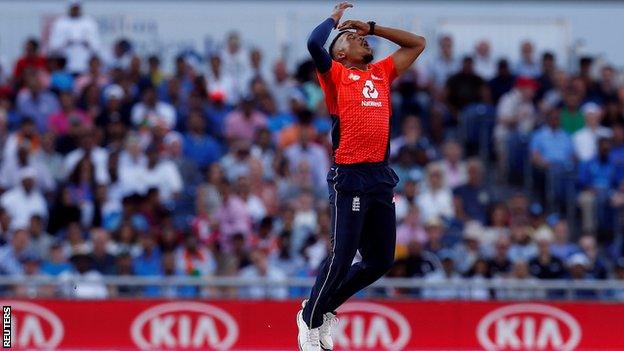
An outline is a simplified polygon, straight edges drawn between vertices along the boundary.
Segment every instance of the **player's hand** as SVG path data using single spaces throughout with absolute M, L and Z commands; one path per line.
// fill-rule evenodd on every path
M 337 29 L 341 30 L 345 30 L 352 29 L 356 30 L 356 33 L 362 36 L 367 36 L 370 31 L 370 25 L 367 23 L 362 21 L 354 20 L 347 20 L 339 25 Z
M 337 25 L 340 21 L 346 9 L 353 7 L 353 5 L 347 1 L 343 1 L 335 6 L 332 13 L 330 17 L 334 20 Z

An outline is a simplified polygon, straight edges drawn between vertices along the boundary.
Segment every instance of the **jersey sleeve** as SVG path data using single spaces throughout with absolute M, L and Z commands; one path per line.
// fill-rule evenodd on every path
M 384 72 L 389 79 L 389 83 L 392 83 L 393 80 L 397 78 L 398 75 L 396 69 L 393 57 L 390 55 L 375 64 L 376 66 Z
M 338 115 L 337 96 L 337 88 L 340 83 L 340 79 L 343 68 L 341 64 L 333 60 L 332 59 L 330 70 L 324 73 L 317 72 L 318 77 L 320 86 L 323 91 L 328 111 L 330 115 Z

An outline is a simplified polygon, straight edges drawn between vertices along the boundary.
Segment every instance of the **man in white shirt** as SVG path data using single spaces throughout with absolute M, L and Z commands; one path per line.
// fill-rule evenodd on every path
M 155 88 L 151 87 L 146 87 L 143 93 L 142 101 L 134 105 L 131 112 L 131 120 L 134 125 L 140 127 L 145 127 L 149 128 L 158 127 L 162 128 L 167 131 L 172 129 L 176 123 L 176 113 L 175 109 L 171 104 L 158 100 Z
M 21 183 L 3 194 L 0 198 L 0 206 L 6 210 L 11 219 L 11 227 L 15 229 L 20 228 L 27 228 L 33 215 L 38 215 L 45 219 L 48 215 L 46 202 L 40 191 L 35 188 L 35 184 L 36 170 L 31 167 L 24 167 L 20 172 L 19 176 Z
M 608 128 L 604 127 L 600 125 L 603 113 L 601 106 L 593 102 L 587 102 L 580 108 L 585 118 L 585 126 L 573 134 L 572 137 L 574 145 L 575 153 L 579 161 L 583 162 L 593 159 L 597 153 L 597 141 L 601 138 L 610 138 L 612 135 L 612 131 Z
M 537 89 L 537 82 L 531 78 L 525 77 L 519 77 L 516 81 L 514 89 L 503 95 L 500 100 L 497 107 L 497 116 L 496 125 L 494 131 L 495 148 L 499 159 L 499 165 L 502 167 L 501 172 L 506 173 L 507 163 L 507 157 L 508 141 L 513 134 L 528 135 L 533 129 L 538 117 L 537 112 L 532 100 Z
M 72 73 L 77 74 L 84 73 L 87 69 L 90 57 L 98 54 L 100 46 L 100 38 L 96 21 L 89 16 L 82 15 L 82 1 L 78 0 L 70 0 L 68 14 L 58 19 L 53 23 L 49 40 L 50 51 L 63 53 L 67 61 L 67 69 Z
M 248 50 L 242 48 L 240 36 L 237 32 L 228 33 L 226 46 L 221 55 L 223 70 L 224 75 L 228 76 L 233 84 L 233 94 L 232 99 L 237 102 L 244 95 L 248 93 L 248 80 L 251 74 L 250 56 Z
M 487 40 L 481 40 L 476 44 L 475 49 L 475 54 L 473 58 L 474 62 L 474 67 L 475 73 L 485 80 L 488 81 L 492 79 L 496 74 L 497 69 L 497 65 L 491 55 L 491 51 L 490 44 Z
M 429 72 L 433 86 L 439 89 L 444 87 L 448 78 L 459 70 L 459 61 L 453 56 L 453 41 L 450 35 L 442 35 L 439 40 L 439 56 L 432 61 L 429 66 Z

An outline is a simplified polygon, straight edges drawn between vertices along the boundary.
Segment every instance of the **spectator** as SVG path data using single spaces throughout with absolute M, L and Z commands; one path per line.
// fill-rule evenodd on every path
M 36 169 L 30 167 L 26 167 L 20 171 L 19 179 L 21 183 L 15 186 L 11 189 L 0 196 L 0 204 L 9 214 L 11 218 L 11 226 L 14 228 L 27 228 L 30 220 L 34 215 L 38 215 L 43 218 L 47 218 L 48 212 L 46 202 L 42 194 L 35 186 Z
M 564 261 L 574 253 L 578 252 L 579 250 L 578 246 L 573 243 L 569 241 L 569 228 L 566 220 L 560 219 L 556 221 L 556 222 L 553 228 L 554 239 L 551 245 L 551 249 L 552 255 Z
M 257 129 L 266 127 L 267 123 L 266 117 L 259 111 L 254 108 L 252 96 L 246 96 L 242 98 L 239 109 L 237 109 L 229 113 L 225 118 L 225 136 L 230 139 L 244 139 L 249 140 L 254 138 Z
M 41 54 L 39 50 L 39 41 L 34 38 L 29 38 L 26 42 L 24 46 L 24 54 L 16 61 L 15 66 L 13 72 L 13 76 L 19 86 L 22 81 L 24 71 L 29 70 L 40 71 L 44 71 L 46 62 L 45 59 Z
M 260 250 L 255 250 L 249 255 L 253 264 L 241 270 L 240 276 L 246 279 L 261 279 L 269 284 L 263 285 L 257 285 L 241 290 L 241 297 L 252 299 L 285 299 L 288 295 L 287 288 L 277 285 L 286 279 L 286 275 L 276 267 L 272 266 L 267 258 L 266 254 Z
M 184 137 L 184 154 L 197 164 L 201 168 L 206 168 L 211 164 L 219 160 L 222 154 L 222 146 L 211 136 L 207 134 L 204 119 L 200 111 L 194 110 L 189 113 L 189 116 L 187 122 L 187 132 Z
M 590 160 L 580 164 L 578 172 L 579 182 L 582 190 L 578 198 L 579 205 L 582 215 L 582 229 L 586 232 L 592 232 L 597 229 L 606 230 L 606 228 L 610 229 L 608 213 L 607 214 L 611 190 L 615 184 L 615 167 L 609 161 L 609 157 L 611 149 L 611 143 L 609 139 L 603 138 L 598 141 L 598 152 L 597 156 Z
M 497 203 L 490 206 L 489 213 L 489 217 L 485 224 L 487 225 L 484 230 L 481 239 L 481 241 L 484 245 L 487 248 L 491 247 L 500 237 L 509 235 L 510 216 L 508 207 L 503 203 Z
M 453 217 L 455 213 L 455 210 L 453 204 L 451 191 L 445 183 L 444 175 L 440 163 L 432 163 L 427 167 L 426 176 L 426 183 L 422 192 L 418 197 L 417 202 L 424 221 L 428 221 L 432 218 L 440 216 L 449 219 Z
M 458 272 L 462 274 L 467 274 L 474 266 L 481 257 L 482 255 L 481 244 L 480 240 L 483 230 L 482 225 L 476 221 L 469 221 L 464 225 L 463 236 L 463 242 L 456 245 L 454 249 L 457 264 L 456 265 Z
M 59 279 L 60 283 L 65 284 L 64 295 L 70 297 L 80 299 L 104 299 L 108 297 L 109 293 L 107 288 L 103 281 L 102 275 L 97 271 L 93 269 L 93 263 L 92 258 L 85 250 L 79 250 L 72 254 L 70 260 L 74 267 L 72 271 L 65 271 L 59 275 Z
M 493 104 L 498 105 L 500 98 L 511 90 L 512 90 L 516 81 L 515 77 L 512 73 L 507 60 L 505 59 L 500 59 L 497 63 L 495 76 L 488 82 L 489 86 Z
M 508 278 L 504 278 L 500 279 L 500 285 L 503 288 L 498 288 L 495 293 L 498 300 L 523 300 L 527 301 L 532 300 L 542 300 L 545 296 L 545 292 L 538 288 L 538 281 L 530 275 L 529 265 L 526 261 L 520 260 L 513 263 L 511 276 Z M 514 286 L 505 287 L 508 280 L 514 282 Z
M 82 111 L 75 106 L 73 95 L 69 92 L 62 92 L 59 97 L 61 109 L 56 113 L 51 115 L 48 121 L 49 129 L 57 135 L 59 136 L 63 136 L 69 133 L 71 128 L 82 128 L 85 126 L 91 126 L 93 122 L 84 111 Z M 75 134 L 76 132 L 71 133 Z
M 462 290 L 459 286 L 459 282 L 461 277 L 457 272 L 455 268 L 455 264 L 452 253 L 449 251 L 444 250 L 438 254 L 443 268 L 430 273 L 424 278 L 429 282 L 439 284 L 437 287 L 432 287 L 424 289 L 422 295 L 424 299 L 443 300 L 448 300 L 461 298 L 462 294 Z M 450 283 L 450 286 L 445 286 L 444 282 Z
M 49 251 L 46 255 L 48 258 L 44 260 L 41 266 L 41 272 L 47 275 L 53 276 L 57 276 L 65 272 L 71 271 L 72 267 L 63 251 L 63 246 L 59 240 L 55 240 L 51 245 Z
M 16 109 L 21 118 L 29 118 L 33 119 L 39 131 L 41 132 L 47 129 L 48 118 L 59 110 L 59 104 L 58 100 L 54 94 L 42 86 L 38 78 L 34 74 L 28 73 L 24 75 L 24 88 L 19 91 L 16 100 Z
M 45 227 L 44 218 L 39 215 L 35 215 L 30 218 L 28 230 L 30 234 L 30 245 L 34 254 L 38 259 L 42 260 L 47 258 L 52 244 L 54 239 L 50 234 L 45 231 Z
M 529 269 L 532 275 L 540 279 L 563 279 L 565 272 L 565 267 L 563 261 L 557 257 L 552 255 L 551 248 L 551 244 L 553 240 L 553 233 L 548 229 L 541 229 L 535 233 L 535 241 L 537 244 L 538 252 L 537 256 L 532 258 L 529 262 Z
M 577 159 L 582 162 L 588 161 L 594 158 L 598 152 L 598 139 L 603 138 L 609 138 L 612 136 L 612 132 L 607 128 L 600 125 L 603 113 L 602 109 L 599 105 L 590 102 L 583 105 L 581 111 L 585 118 L 585 126 L 572 135 Z
M 423 245 L 427 240 L 427 235 L 421 222 L 419 207 L 411 205 L 409 211 L 402 224 L 397 227 L 397 250 L 405 250 L 409 246 L 411 242 L 416 241 Z
M 502 167 L 510 167 L 510 154 L 514 154 L 519 147 L 520 141 L 532 131 L 537 122 L 537 113 L 532 101 L 537 88 L 537 84 L 533 79 L 525 77 L 520 77 L 516 79 L 514 89 L 501 96 L 497 106 L 497 119 L 494 131 L 494 137 L 496 152 L 499 158 L 499 165 Z
M 569 257 L 566 263 L 568 268 L 569 275 L 569 279 L 576 281 L 586 281 L 592 279 L 591 275 L 588 274 L 588 272 L 590 265 L 589 259 L 582 253 L 576 253 Z M 588 289 L 577 289 L 572 292 L 573 298 L 580 299 L 595 299 L 597 295 L 596 291 Z
M 579 240 L 579 246 L 581 250 L 587 261 L 587 264 L 584 265 L 586 270 L 586 274 L 593 279 L 607 279 L 607 272 L 606 265 L 603 258 L 599 255 L 599 251 L 597 245 L 596 239 L 592 236 L 588 235 L 583 235 Z
M 490 274 L 494 277 L 502 278 L 507 277 L 510 275 L 512 268 L 512 263 L 509 255 L 509 251 L 511 244 L 509 237 L 505 235 L 497 238 L 494 244 L 494 251 L 491 257 L 487 260 L 488 266 L 488 270 Z
M 533 78 L 537 78 L 541 73 L 541 69 L 538 62 L 534 57 L 534 46 L 532 42 L 528 41 L 522 42 L 520 47 L 521 55 L 520 61 L 516 64 L 515 71 L 518 76 L 525 76 Z
M 131 113 L 131 120 L 134 126 L 143 130 L 144 134 L 151 128 L 161 128 L 165 130 L 171 130 L 176 124 L 176 120 L 177 118 L 175 109 L 171 104 L 158 100 L 155 87 L 149 86 L 142 91 L 142 100 L 133 106 Z
M 93 228 L 90 232 L 90 239 L 91 253 L 90 253 L 92 264 L 92 268 L 104 275 L 111 275 L 115 273 L 115 256 L 110 253 L 111 249 L 110 237 L 107 231 L 101 228 Z
M 557 74 L 557 70 L 555 54 L 549 51 L 543 53 L 541 62 L 542 66 L 541 73 L 537 79 L 539 86 L 537 94 L 537 98 L 539 99 L 543 98 L 545 93 L 553 88 L 556 74 Z
M 457 210 L 457 218 L 463 217 L 467 219 L 477 220 L 481 223 L 485 223 L 488 209 L 494 199 L 491 193 L 485 183 L 483 165 L 479 159 L 470 159 L 467 163 L 467 183 L 454 189 L 455 207 Z M 459 215 L 463 212 L 463 216 Z
M 49 46 L 51 51 L 56 52 L 62 52 L 67 60 L 67 66 L 69 71 L 74 74 L 80 74 L 87 70 L 88 61 L 91 56 L 98 53 L 100 49 L 100 38 L 97 24 L 93 18 L 83 15 L 82 10 L 82 0 L 73 0 L 69 2 L 68 14 L 59 18 L 53 23 L 50 34 L 50 41 Z
M 443 35 L 439 38 L 438 45 L 439 51 L 437 59 L 431 61 L 428 71 L 431 77 L 432 86 L 439 90 L 446 84 L 448 78 L 459 69 L 459 62 L 455 59 L 453 51 L 453 38 L 449 35 Z
M 526 225 L 517 224 L 511 227 L 511 237 L 512 243 L 509 252 L 509 257 L 512 262 L 522 261 L 523 262 L 527 262 L 538 254 L 538 251 L 536 246 L 532 239 L 532 228 Z
M 483 102 L 485 98 L 485 84 L 484 80 L 475 73 L 473 59 L 467 55 L 462 61 L 461 70 L 457 73 L 449 77 L 449 78 L 446 82 L 446 87 L 448 104 L 453 108 L 456 113 L 460 112 L 465 107 L 473 103 Z
M 553 111 L 546 116 L 546 125 L 541 128 L 534 133 L 531 140 L 530 147 L 532 162 L 537 169 L 544 170 L 560 167 L 570 167 L 573 163 L 574 159 L 572 142 L 569 136 L 560 128 L 560 116 L 558 111 Z
M 561 110 L 561 125 L 563 130 L 570 135 L 582 129 L 585 123 L 585 119 L 580 109 L 583 97 L 583 93 L 578 88 L 571 86 L 563 91 L 563 106 Z
M 29 254 L 34 254 L 30 248 L 30 242 L 29 233 L 25 230 L 19 229 L 14 231 L 10 240 L 10 243 L 0 247 L 0 273 L 4 275 L 15 276 L 23 275 L 24 271 L 21 261 Z
M 476 73 L 483 79 L 487 81 L 491 80 L 495 76 L 496 72 L 496 65 L 491 55 L 491 49 L 489 41 L 485 40 L 481 40 L 475 45 L 474 62 L 474 68 Z
M 443 147 L 443 151 L 444 157 L 442 161 L 443 172 L 446 176 L 446 180 L 450 188 L 454 189 L 465 184 L 467 180 L 466 164 L 462 160 L 462 149 L 460 144 L 455 141 L 447 141 Z

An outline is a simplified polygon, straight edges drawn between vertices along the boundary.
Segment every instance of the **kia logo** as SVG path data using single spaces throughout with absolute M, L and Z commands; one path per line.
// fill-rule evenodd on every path
M 238 340 L 239 330 L 236 321 L 225 311 L 217 307 L 208 304 L 195 302 L 174 302 L 157 305 L 146 310 L 136 317 L 131 326 L 131 336 L 134 343 L 141 349 L 190 349 L 197 348 L 223 350 L 229 349 Z
M 0 306 L 11 306 L 12 324 L 12 337 L 13 347 L 29 349 L 35 348 L 40 349 L 55 349 L 62 340 L 64 333 L 63 323 L 52 311 L 39 305 L 33 303 L 17 301 L 0 301 Z
M 500 350 L 504 349 L 525 350 L 573 350 L 579 344 L 582 334 L 579 324 L 570 314 L 556 307 L 540 304 L 515 304 L 499 308 L 487 314 L 479 323 L 477 329 L 477 337 L 480 344 L 487 350 Z
M 339 322 L 333 332 L 333 338 L 336 345 L 343 349 L 396 350 L 403 350 L 411 338 L 411 329 L 409 324 L 402 314 L 395 310 L 385 306 L 373 303 L 357 302 L 347 303 L 339 308 Z

